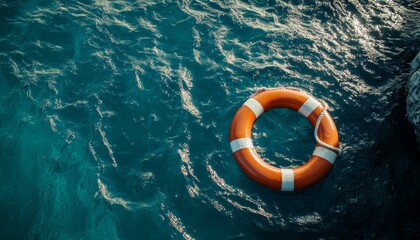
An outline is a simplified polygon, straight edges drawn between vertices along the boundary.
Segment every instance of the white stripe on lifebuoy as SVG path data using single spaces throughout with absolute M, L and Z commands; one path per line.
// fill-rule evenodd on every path
M 314 98 L 313 97 L 309 97 L 305 102 L 300 108 L 298 111 L 300 113 L 306 117 L 308 117 L 317 107 L 321 105 L 321 103 Z
M 294 189 L 294 174 L 293 169 L 281 169 L 282 177 L 281 191 L 293 191 Z
M 338 155 L 333 151 L 329 149 L 325 148 L 321 146 L 317 146 L 314 151 L 312 155 L 314 155 L 322 158 L 328 161 L 333 165 Z
M 249 98 L 243 105 L 247 106 L 253 112 L 257 119 L 264 111 L 264 108 L 262 106 L 257 100 L 253 98 Z
M 246 148 L 254 148 L 252 142 L 251 138 L 241 138 L 234 140 L 230 142 L 231 150 L 232 148 L 232 153 L 233 153 L 241 149 Z

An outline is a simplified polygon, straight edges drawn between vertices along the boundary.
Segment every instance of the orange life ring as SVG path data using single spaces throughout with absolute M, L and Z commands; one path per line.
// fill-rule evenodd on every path
M 317 144 L 311 158 L 303 165 L 292 169 L 288 168 L 280 168 L 274 167 L 264 162 L 257 153 L 253 146 L 251 138 L 251 133 L 254 122 L 263 112 L 275 108 L 288 108 L 297 111 L 306 117 L 314 127 L 323 109 L 322 104 L 311 96 L 301 91 L 289 89 L 276 89 L 261 92 L 253 96 L 244 103 L 237 111 L 232 121 L 230 128 L 230 144 L 234 157 L 241 168 L 247 176 L 256 181 L 272 188 L 284 191 L 292 191 L 302 189 L 313 185 L 326 176 L 331 169 L 338 155 L 338 152 Z M 338 148 L 339 144 L 338 132 L 334 122 L 329 113 L 327 111 L 320 121 L 318 133 L 319 139 L 326 144 Z

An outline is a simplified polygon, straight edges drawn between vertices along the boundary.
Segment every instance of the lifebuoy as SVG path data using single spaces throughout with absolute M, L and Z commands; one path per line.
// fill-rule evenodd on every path
M 338 155 L 339 145 L 339 141 L 337 129 L 333 120 L 328 112 L 323 110 L 323 105 L 313 97 L 304 92 L 292 89 L 283 89 L 278 89 L 263 91 L 249 98 L 237 111 L 232 121 L 230 128 L 230 144 L 234 157 L 241 168 L 250 178 L 269 187 L 283 191 L 292 191 L 306 188 L 313 185 L 326 176 L 331 169 Z M 301 166 L 294 168 L 278 168 L 270 165 L 264 162 L 257 153 L 253 146 L 251 138 L 251 133 L 254 122 L 262 113 L 274 108 L 287 108 L 297 111 L 307 118 L 311 124 L 315 127 L 318 119 L 321 115 L 318 132 L 314 134 L 320 136 L 321 144 L 317 143 L 314 151 L 308 162 Z

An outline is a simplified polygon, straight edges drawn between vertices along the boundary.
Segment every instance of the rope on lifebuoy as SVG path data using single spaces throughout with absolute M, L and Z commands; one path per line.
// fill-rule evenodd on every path
M 319 116 L 318 116 L 314 131 L 314 136 L 318 144 L 319 144 L 324 147 L 332 150 L 337 152 L 338 156 L 342 151 L 342 150 L 340 146 L 339 147 L 335 147 L 322 141 L 318 136 L 318 131 L 320 123 L 323 117 L 327 111 L 329 106 L 328 105 L 324 100 L 321 100 L 321 101 L 323 108 L 323 109 Z

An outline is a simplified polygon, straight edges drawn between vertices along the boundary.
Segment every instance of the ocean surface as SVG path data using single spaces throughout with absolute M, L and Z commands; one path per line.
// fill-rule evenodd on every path
M 413 129 L 406 120 L 405 85 L 410 73 L 409 63 L 420 49 L 420 3 L 416 1 L 383 0 L 305 1 L 260 0 L 210 1 L 199 0 L 157 1 L 114 1 L 0 0 L 0 239 L 320 239 L 420 239 L 420 154 L 416 150 Z M 228 137 L 230 123 L 237 109 L 260 87 L 298 87 L 327 102 L 339 131 L 343 152 L 328 176 L 313 187 L 297 192 L 279 192 L 256 183 L 245 176 L 231 154 Z M 253 142 L 263 159 L 274 166 L 295 167 L 305 163 L 314 149 L 313 127 L 302 116 L 290 110 L 278 109 L 263 114 L 253 127 Z

